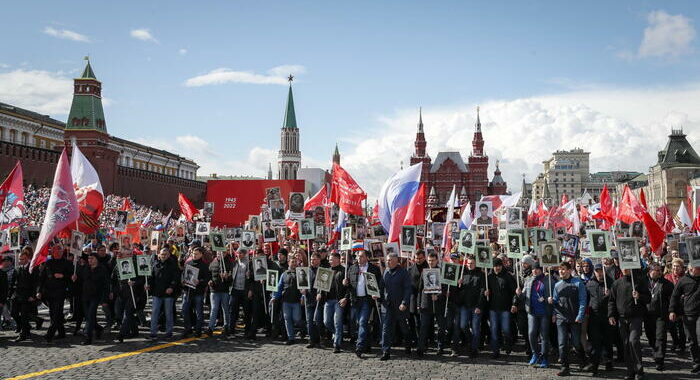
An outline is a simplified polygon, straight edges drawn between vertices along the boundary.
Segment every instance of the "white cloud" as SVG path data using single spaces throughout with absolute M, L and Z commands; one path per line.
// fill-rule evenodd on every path
M 10 67 L 10 65 L 2 63 L 0 63 L 0 69 L 5 69 Z
M 700 111 L 695 104 L 700 94 L 700 83 L 678 88 L 616 89 L 602 88 L 508 100 L 493 100 L 481 104 L 482 129 L 485 141 L 485 153 L 490 156 L 489 178 L 492 178 L 496 159 L 501 161 L 500 167 L 511 191 L 520 191 L 523 172 L 530 183 L 543 168 L 542 161 L 549 158 L 554 150 L 579 147 L 591 153 L 590 158 L 591 171 L 630 170 L 645 172 L 656 162 L 657 152 L 665 146 L 670 129 L 683 127 L 692 145 L 700 148 Z M 381 117 L 379 121 L 382 127 L 360 132 L 347 138 L 354 146 L 341 153 L 341 162 L 372 198 L 376 197 L 383 182 L 398 169 L 401 160 L 406 167 L 412 154 L 416 130 L 417 109 L 399 111 L 392 115 Z M 449 107 L 424 107 L 423 117 L 428 152 L 434 160 L 439 151 L 459 151 L 466 160 L 470 153 L 474 128 L 476 103 Z
M 48 26 L 42 31 L 46 34 L 57 38 L 70 40 L 80 42 L 91 42 L 91 40 L 88 36 L 72 31 L 65 29 L 58 29 Z
M 149 29 L 145 28 L 140 28 L 142 29 L 134 29 L 130 31 L 130 36 L 137 39 L 144 41 L 158 43 L 158 41 L 152 34 Z
M 37 70 L 18 69 L 0 74 L 0 98 L 2 102 L 44 114 L 59 115 L 64 115 L 68 114 L 72 100 L 73 84 L 72 80 L 59 73 Z
M 692 20 L 680 14 L 676 15 L 671 15 L 662 10 L 651 11 L 647 16 L 648 25 L 644 31 L 644 36 L 638 52 L 639 57 L 664 57 L 675 58 L 693 51 L 691 44 L 695 38 L 696 32 L 692 24 Z
M 178 53 L 181 55 L 186 55 L 188 52 L 188 50 L 184 48 L 182 48 L 178 50 Z
M 305 68 L 300 65 L 281 65 L 273 68 L 267 71 L 267 74 L 258 74 L 248 71 L 237 71 L 227 68 L 221 68 L 215 69 L 207 73 L 190 78 L 185 81 L 184 85 L 188 87 L 197 87 L 209 85 L 218 85 L 228 83 L 268 84 L 274 84 L 283 85 L 288 83 L 287 76 L 291 74 L 294 75 L 305 73 Z

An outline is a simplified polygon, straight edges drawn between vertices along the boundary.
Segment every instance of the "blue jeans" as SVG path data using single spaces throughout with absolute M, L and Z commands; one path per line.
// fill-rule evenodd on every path
M 396 328 L 397 323 L 403 337 L 409 337 L 408 318 L 409 315 L 408 310 L 401 312 L 397 306 L 392 306 L 390 305 L 383 308 L 385 312 L 382 321 L 382 353 L 389 353 L 393 342 L 393 338 Z M 404 344 L 409 349 L 411 344 L 410 339 L 404 339 Z
M 290 341 L 294 341 L 295 333 L 295 326 L 299 326 L 301 322 L 301 307 L 300 303 L 296 302 L 295 303 L 283 302 L 282 307 L 284 321 L 287 334 L 287 339 Z
M 470 347 L 473 353 L 477 351 L 480 337 L 481 319 L 481 313 L 475 313 L 475 308 L 460 307 L 460 312 L 459 329 L 463 330 L 470 341 Z M 454 342 L 455 345 L 458 342 Z
M 224 325 L 225 329 L 230 327 L 229 314 L 229 303 L 230 295 L 226 292 L 212 292 L 210 296 L 211 306 L 210 318 L 208 326 L 209 331 L 215 328 L 219 312 L 223 307 L 223 313 Z
M 152 310 L 150 332 L 150 337 L 156 337 L 158 332 L 158 322 L 161 309 L 164 309 L 166 320 L 166 337 L 171 337 L 173 332 L 174 317 L 173 313 L 174 297 L 159 297 L 153 296 L 152 305 Z
M 185 331 L 189 332 L 192 329 L 192 325 L 190 308 L 194 305 L 196 318 L 195 327 L 195 333 L 201 333 L 204 318 L 203 311 L 203 307 L 204 295 L 196 295 L 191 289 L 185 292 L 183 298 L 182 311 Z
M 563 367 L 568 367 L 569 363 L 568 356 L 570 349 L 570 344 L 573 345 L 579 355 L 583 354 L 580 338 L 581 334 L 581 323 L 568 322 L 557 319 L 556 323 L 557 329 L 557 334 L 559 350 L 559 358 Z
M 86 323 L 85 328 L 86 332 L 86 336 L 88 339 L 92 339 L 94 330 L 96 329 L 99 331 L 103 329 L 97 324 L 96 319 L 97 309 L 99 305 L 99 298 L 87 298 L 83 300 L 83 309 Z
M 342 341 L 343 325 L 343 319 L 344 309 L 340 305 L 338 300 L 326 300 L 324 308 L 324 324 L 329 331 L 334 331 L 334 336 L 333 343 L 335 347 L 339 347 Z
M 540 316 L 536 316 L 532 314 L 528 314 L 528 336 L 532 352 L 537 355 L 546 358 L 549 351 L 549 329 L 551 317 L 546 315 Z M 539 344 L 537 343 L 539 338 Z
M 500 344 L 499 342 L 500 334 L 502 331 L 504 346 L 507 350 L 510 346 L 511 333 L 510 330 L 510 311 L 497 311 L 491 310 L 489 313 L 489 319 L 491 331 L 491 344 L 492 352 L 496 354 L 500 352 Z
M 368 325 L 371 309 L 371 303 L 372 299 L 369 297 L 362 297 L 357 300 L 356 305 L 353 305 L 352 312 L 352 318 L 358 325 L 358 335 L 356 345 L 356 350 L 362 350 L 366 348 L 367 337 L 369 330 Z

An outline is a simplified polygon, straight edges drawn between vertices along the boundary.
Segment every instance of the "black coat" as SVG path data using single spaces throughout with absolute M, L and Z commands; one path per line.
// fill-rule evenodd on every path
M 209 266 L 207 265 L 201 260 L 192 260 L 185 265 L 190 265 L 199 269 L 198 274 L 198 283 L 194 289 L 187 287 L 188 291 L 196 295 L 204 295 L 208 282 L 212 278 L 209 270 Z
M 696 277 L 686 274 L 677 283 L 672 293 L 669 311 L 680 315 L 684 315 L 688 317 L 695 317 L 700 316 L 700 276 Z
M 57 297 L 65 297 L 71 281 L 70 279 L 73 273 L 73 264 L 63 257 L 60 259 L 52 259 L 45 262 L 40 266 L 39 277 L 39 291 L 42 295 L 42 299 Z M 60 279 L 53 276 L 60 273 L 64 276 Z
M 115 266 L 111 273 L 111 292 L 114 296 L 133 303 L 135 301 L 137 307 L 145 306 L 146 302 L 145 281 L 146 283 L 145 276 L 137 276 L 131 279 L 132 283 L 131 288 L 128 284 L 129 280 L 119 280 L 119 269 Z M 136 268 L 136 261 L 135 257 L 131 257 L 132 264 L 132 268 Z M 149 284 L 153 289 L 154 285 L 149 278 Z M 131 299 L 132 289 L 134 296 L 132 301 Z
M 2 270 L 0 270 L 0 304 L 4 304 L 8 301 L 7 300 L 9 289 L 9 284 L 8 277 L 6 272 Z
M 393 270 L 389 269 L 385 271 L 383 276 L 384 288 L 383 298 L 385 306 L 390 309 L 398 308 L 402 304 L 409 308 L 412 289 L 411 278 L 406 270 L 397 265 Z
M 608 304 L 608 316 L 616 318 L 644 317 L 647 311 L 646 306 L 651 300 L 651 296 L 645 279 L 639 280 L 639 277 L 635 277 L 635 290 L 639 292 L 639 298 L 636 305 L 632 296 L 632 287 L 631 276 L 623 276 L 615 281 L 610 289 L 610 296 Z
M 460 305 L 469 308 L 475 308 L 473 307 L 483 308 L 485 300 L 484 294 L 485 286 L 485 277 L 484 273 L 480 268 L 476 268 L 473 270 L 469 270 L 465 268 L 462 274 L 462 284 L 459 289 L 458 296 Z
M 647 312 L 656 316 L 662 316 L 666 318 L 669 312 L 670 301 L 674 288 L 673 284 L 668 280 L 662 277 L 661 277 L 656 280 L 648 279 L 648 286 L 651 296 L 651 300 L 647 305 Z
M 76 284 L 81 290 L 83 299 L 96 299 L 100 303 L 107 303 L 110 286 L 109 281 L 109 274 L 104 266 L 99 264 L 93 269 L 89 265 L 79 266 L 77 273 L 77 280 Z
M 151 294 L 156 297 L 172 297 L 175 295 L 180 283 L 180 273 L 176 261 L 168 259 L 169 260 L 162 261 L 158 259 L 155 262 L 153 268 L 153 276 L 149 283 L 150 287 L 152 290 Z M 169 295 L 165 291 L 169 288 L 173 289 L 173 293 Z
M 359 265 L 357 263 L 350 266 L 348 270 L 348 277 L 349 283 L 348 290 L 350 298 L 351 304 L 355 304 L 358 300 L 357 291 L 360 273 L 359 269 Z M 367 273 L 372 273 L 377 281 L 379 288 L 380 296 L 383 292 L 383 284 L 381 272 L 380 268 L 375 265 L 368 263 Z
M 345 277 L 345 269 L 342 265 L 338 265 L 338 266 L 330 268 L 333 270 L 333 277 L 331 281 L 331 286 L 329 292 L 323 292 L 323 300 L 340 300 L 344 298 L 348 298 L 349 294 L 348 287 L 343 285 L 343 281 Z
M 516 301 L 515 296 L 515 292 L 517 284 L 514 277 L 504 269 L 498 274 L 491 272 L 488 276 L 488 285 L 487 289 L 491 292 L 488 300 L 489 310 L 498 311 L 510 311 L 511 307 L 515 305 Z
M 214 259 L 209 266 L 209 276 L 212 283 L 210 290 L 215 293 L 228 293 L 233 284 L 232 270 L 234 267 L 233 259 L 228 255 L 223 256 L 223 262 L 221 256 Z M 224 278 L 220 277 L 224 270 L 225 265 L 225 272 L 231 276 Z
M 604 281 L 599 282 L 594 275 L 586 284 L 586 288 L 589 296 L 588 305 L 591 311 L 591 315 L 607 318 L 608 314 L 608 309 L 609 295 L 605 295 L 605 281 L 612 286 L 615 281 L 609 277 Z
M 15 268 L 10 284 L 10 299 L 20 302 L 26 302 L 31 297 L 35 297 L 38 290 L 38 269 L 30 273 L 28 266 L 19 266 Z

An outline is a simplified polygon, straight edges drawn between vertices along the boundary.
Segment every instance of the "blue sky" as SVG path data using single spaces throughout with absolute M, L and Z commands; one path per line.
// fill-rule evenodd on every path
M 202 166 L 200 173 L 264 175 L 268 162 L 275 159 L 287 90 L 281 78 L 289 71 L 297 72 L 294 87 L 297 119 L 301 130 L 303 165 L 327 165 L 337 140 L 348 166 L 358 172 L 357 176 L 370 192 L 410 154 L 418 107 L 424 106 L 429 151 L 434 158 L 438 150 L 456 149 L 468 156 L 475 104 L 482 104 L 486 128 L 486 153 L 499 160 L 511 185 L 523 173 L 533 178 L 551 151 L 564 148 L 582 133 L 605 133 L 607 127 L 649 134 L 646 142 L 653 153 L 640 165 L 630 151 L 630 169 L 642 170 L 653 164 L 654 152 L 662 147 L 670 123 L 679 123 L 692 131 L 700 115 L 691 107 L 672 101 L 668 107 L 638 118 L 640 103 L 626 105 L 625 99 L 656 103 L 653 97 L 681 96 L 683 89 L 695 90 L 700 75 L 696 31 L 700 5 L 693 1 L 532 2 L 329 2 L 119 2 L 25 2 L 4 6 L 0 33 L 6 36 L 0 56 L 0 101 L 26 107 L 65 120 L 70 102 L 70 80 L 84 67 L 83 56 L 89 54 L 108 104 L 105 111 L 110 134 L 154 144 L 196 159 Z M 542 156 L 518 146 L 518 141 L 500 144 L 505 134 L 517 135 L 514 124 L 520 129 L 537 130 L 541 122 L 555 133 L 571 130 L 551 147 L 538 148 Z M 609 159 L 595 144 L 578 143 L 592 152 L 593 167 L 604 171 L 619 160 Z M 373 155 L 367 156 L 367 143 L 385 146 Z M 197 86 L 187 85 L 189 79 L 198 77 Z M 212 72 L 224 73 L 226 84 Z M 580 107 L 593 114 L 581 116 Z M 522 118 L 535 118 L 523 125 Z M 590 126 L 607 119 L 600 127 Z

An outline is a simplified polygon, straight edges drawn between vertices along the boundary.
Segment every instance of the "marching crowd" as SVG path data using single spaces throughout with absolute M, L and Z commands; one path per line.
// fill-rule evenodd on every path
M 125 250 L 115 243 L 107 246 L 93 238 L 74 263 L 68 249 L 59 243 L 51 247 L 49 260 L 30 273 L 31 247 L 21 250 L 15 263 L 12 255 L 4 257 L 0 274 L 0 301 L 4 328 L 16 328 L 16 341 L 32 340 L 32 324 L 40 331 L 43 321 L 36 311 L 40 302 L 48 306 L 50 322 L 43 338 L 48 344 L 72 334 L 84 336 L 83 344 L 91 344 L 111 330 L 118 341 L 139 336 L 139 327 L 147 327 L 149 340 L 172 339 L 175 320 L 181 316 L 184 336 L 220 333 L 223 338 L 257 339 L 259 332 L 292 345 L 305 338 L 309 349 L 327 347 L 340 354 L 350 341 L 358 358 L 369 353 L 373 346 L 381 350 L 380 360 L 389 360 L 396 345 L 419 359 L 430 353 L 474 358 L 486 352 L 495 360 L 514 351 L 516 341 L 522 338 L 530 366 L 541 368 L 556 366 L 558 376 L 568 376 L 574 363 L 584 372 L 612 371 L 616 362 L 624 362 L 629 380 L 644 378 L 641 336 L 644 330 L 657 371 L 663 371 L 669 345 L 673 355 L 683 355 L 689 347 L 694 375 L 700 372 L 698 337 L 700 330 L 700 267 L 687 266 L 677 252 L 664 249 L 660 257 L 641 247 L 642 270 L 621 270 L 616 255 L 595 265 L 591 259 L 566 258 L 559 266 L 544 269 L 532 254 L 515 263 L 503 254 L 498 244 L 492 242 L 493 268 L 485 272 L 476 266 L 475 257 L 465 257 L 457 286 L 443 285 L 441 293 L 423 293 L 422 270 L 440 267 L 441 255 L 418 250 L 410 260 L 393 253 L 381 260 L 370 259 L 363 249 L 349 254 L 329 250 L 314 243 L 313 247 L 265 244 L 250 253 L 231 241 L 226 252 L 213 252 L 197 239 L 181 245 L 170 239 L 156 252 L 141 246 Z M 313 284 L 319 266 L 333 269 L 330 290 L 298 289 L 296 266 L 310 267 L 309 283 Z M 150 255 L 152 274 L 121 281 L 116 260 L 130 258 L 136 268 L 136 254 Z M 271 291 L 263 281 L 256 281 L 252 261 L 254 256 L 265 257 L 268 269 L 278 270 L 281 275 Z M 188 264 L 199 269 L 192 287 L 183 286 L 182 271 Z M 364 273 L 372 273 L 378 281 L 380 296 L 369 296 Z M 64 311 L 66 300 L 70 306 L 67 318 Z M 98 310 L 105 316 L 98 324 Z

